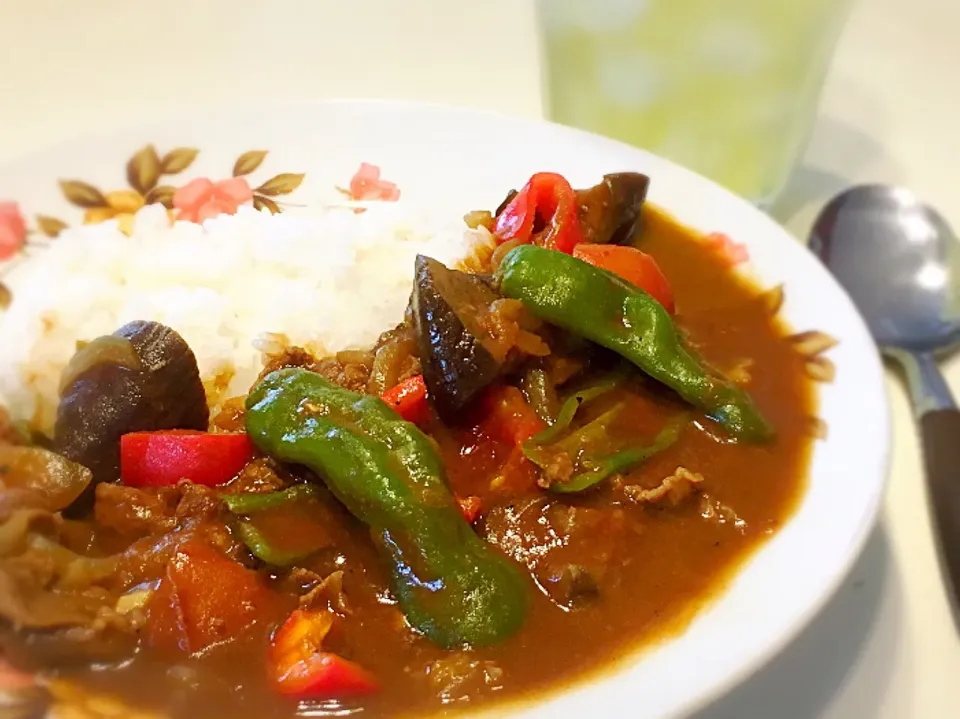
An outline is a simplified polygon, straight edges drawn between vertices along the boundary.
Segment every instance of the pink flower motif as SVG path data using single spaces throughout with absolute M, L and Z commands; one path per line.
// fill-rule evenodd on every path
M 350 181 L 349 190 L 349 195 L 352 200 L 359 201 L 398 201 L 401 193 L 395 183 L 381 179 L 381 169 L 377 166 L 362 162 L 358 170 Z
M 27 230 L 25 221 L 17 204 L 13 202 L 0 202 L 0 261 L 8 260 L 15 256 L 21 249 L 27 236 Z
M 727 265 L 731 267 L 749 261 L 749 253 L 747 248 L 744 244 L 736 242 L 726 234 L 718 232 L 707 234 L 706 239 L 707 244 L 713 249 Z
M 235 214 L 240 205 L 252 200 L 253 194 L 248 182 L 242 176 L 214 182 L 207 178 L 197 178 L 175 191 L 173 199 L 174 207 L 178 210 L 177 219 L 190 222 L 199 223 L 222 214 Z

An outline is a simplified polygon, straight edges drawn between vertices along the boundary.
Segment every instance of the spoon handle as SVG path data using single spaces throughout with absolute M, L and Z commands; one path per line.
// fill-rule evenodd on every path
M 943 564 L 953 595 L 955 609 L 960 617 L 960 410 L 952 408 L 931 410 L 922 415 L 920 421 L 930 501 L 938 532 Z

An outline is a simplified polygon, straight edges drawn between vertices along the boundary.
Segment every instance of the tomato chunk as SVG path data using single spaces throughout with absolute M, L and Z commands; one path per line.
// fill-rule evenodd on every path
M 37 678 L 32 674 L 20 671 L 2 657 L 0 657 L 0 689 L 15 692 L 19 690 L 25 690 L 34 688 L 37 684 Z
M 182 479 L 209 486 L 220 485 L 235 477 L 254 456 L 254 447 L 245 433 L 212 433 L 178 430 L 169 431 L 129 433 L 121 437 L 121 477 L 125 485 L 137 487 L 174 485 Z
M 359 665 L 343 658 L 336 654 L 322 650 L 323 641 L 332 626 L 333 616 L 328 612 L 295 610 L 274 636 L 270 652 L 270 667 L 272 680 L 277 691 L 283 695 L 314 699 L 331 699 L 368 694 L 379 691 L 379 685 L 372 675 Z
M 273 609 L 273 598 L 260 577 L 224 555 L 212 546 L 200 540 L 192 540 L 182 544 L 168 563 L 157 589 L 147 603 L 146 640 L 153 646 L 166 651 L 193 654 L 240 635 Z
M 479 497 L 471 495 L 472 496 L 461 497 L 457 500 L 464 518 L 469 524 L 473 524 L 479 516 L 482 510 L 482 502 Z
M 727 266 L 732 267 L 745 262 L 749 261 L 749 252 L 744 244 L 736 242 L 729 236 L 723 233 L 715 232 L 706 235 L 705 239 L 706 243 L 712 250 L 716 252 L 721 259 Z
M 518 446 L 538 432 L 546 428 L 546 425 L 527 402 L 518 388 L 508 385 L 493 386 L 486 392 L 482 400 L 483 416 L 480 427 L 481 431 L 491 437 L 505 441 Z
M 672 289 L 667 279 L 652 256 L 633 247 L 625 246 L 590 244 L 580 244 L 573 251 L 574 257 L 606 270 L 635 285 L 649 294 L 667 309 L 671 314 L 675 312 L 675 303 Z

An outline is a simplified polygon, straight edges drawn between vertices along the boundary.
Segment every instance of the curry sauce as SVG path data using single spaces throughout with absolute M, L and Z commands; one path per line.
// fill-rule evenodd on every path
M 776 433 L 768 443 L 734 442 L 716 422 L 649 378 L 636 374 L 577 412 L 577 427 L 618 408 L 607 430 L 612 442 L 651 438 L 675 417 L 689 418 L 675 443 L 628 471 L 615 473 L 588 492 L 566 495 L 552 492 L 504 439 L 490 436 L 482 417 L 465 411 L 462 423 L 443 423 L 434 415 L 423 427 L 442 460 L 453 496 L 474 498 L 480 511 L 473 528 L 491 550 L 505 557 L 522 572 L 528 603 L 522 627 L 505 640 L 485 647 L 443 648 L 412 628 L 391 589 L 390 575 L 368 525 L 348 512 L 330 491 L 316 483 L 323 522 L 312 527 L 302 507 L 271 509 L 254 523 L 284 549 L 303 551 L 293 567 L 266 566 L 238 547 L 234 520 L 200 501 L 190 531 L 227 527 L 221 544 L 226 554 L 256 573 L 266 599 L 236 635 L 187 656 L 171 647 L 149 644 L 150 627 L 139 626 L 135 649 L 119 660 L 89 661 L 95 655 L 30 634 L 4 633 L 4 646 L 18 666 L 46 671 L 170 717 L 247 717 L 261 719 L 358 712 L 373 716 L 409 716 L 470 709 L 481 703 L 531 699 L 593 676 L 640 649 L 681 631 L 699 608 L 716 596 L 740 564 L 789 519 L 804 489 L 812 445 L 816 399 L 801 358 L 762 291 L 732 271 L 728 261 L 691 232 L 648 209 L 636 245 L 653 257 L 671 284 L 684 340 L 715 370 L 743 387 Z M 306 603 L 313 609 L 333 612 L 336 617 L 322 647 L 364 668 L 378 683 L 379 691 L 324 700 L 279 696 L 266 668 L 270 639 L 289 612 Z M 123 523 L 108 520 L 106 507 L 90 524 L 89 548 L 122 542 Z M 170 490 L 156 516 L 171 517 L 169 527 L 182 527 L 185 495 Z M 280 467 L 277 487 L 315 479 L 299 467 Z M 260 479 L 240 475 L 225 492 L 261 491 Z M 159 551 L 158 533 L 133 532 L 147 552 Z M 503 377 L 514 386 L 523 366 L 504 361 Z M 610 354 L 588 348 L 596 367 L 613 364 Z M 553 348 L 551 330 L 530 324 L 523 331 L 540 333 Z M 331 375 L 343 383 L 349 372 L 342 362 Z M 319 359 L 309 371 L 326 372 Z M 578 344 L 569 354 L 574 358 L 585 350 Z

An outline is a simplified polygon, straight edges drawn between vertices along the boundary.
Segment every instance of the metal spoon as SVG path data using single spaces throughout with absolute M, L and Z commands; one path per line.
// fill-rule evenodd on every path
M 942 216 L 922 203 L 908 190 L 877 186 L 857 186 L 838 195 L 822 210 L 811 232 L 810 247 L 846 289 L 863 316 L 882 353 L 902 364 L 921 432 L 930 502 L 939 536 L 943 564 L 952 589 L 955 609 L 960 607 L 960 412 L 936 363 L 936 357 L 960 345 L 960 243 Z

